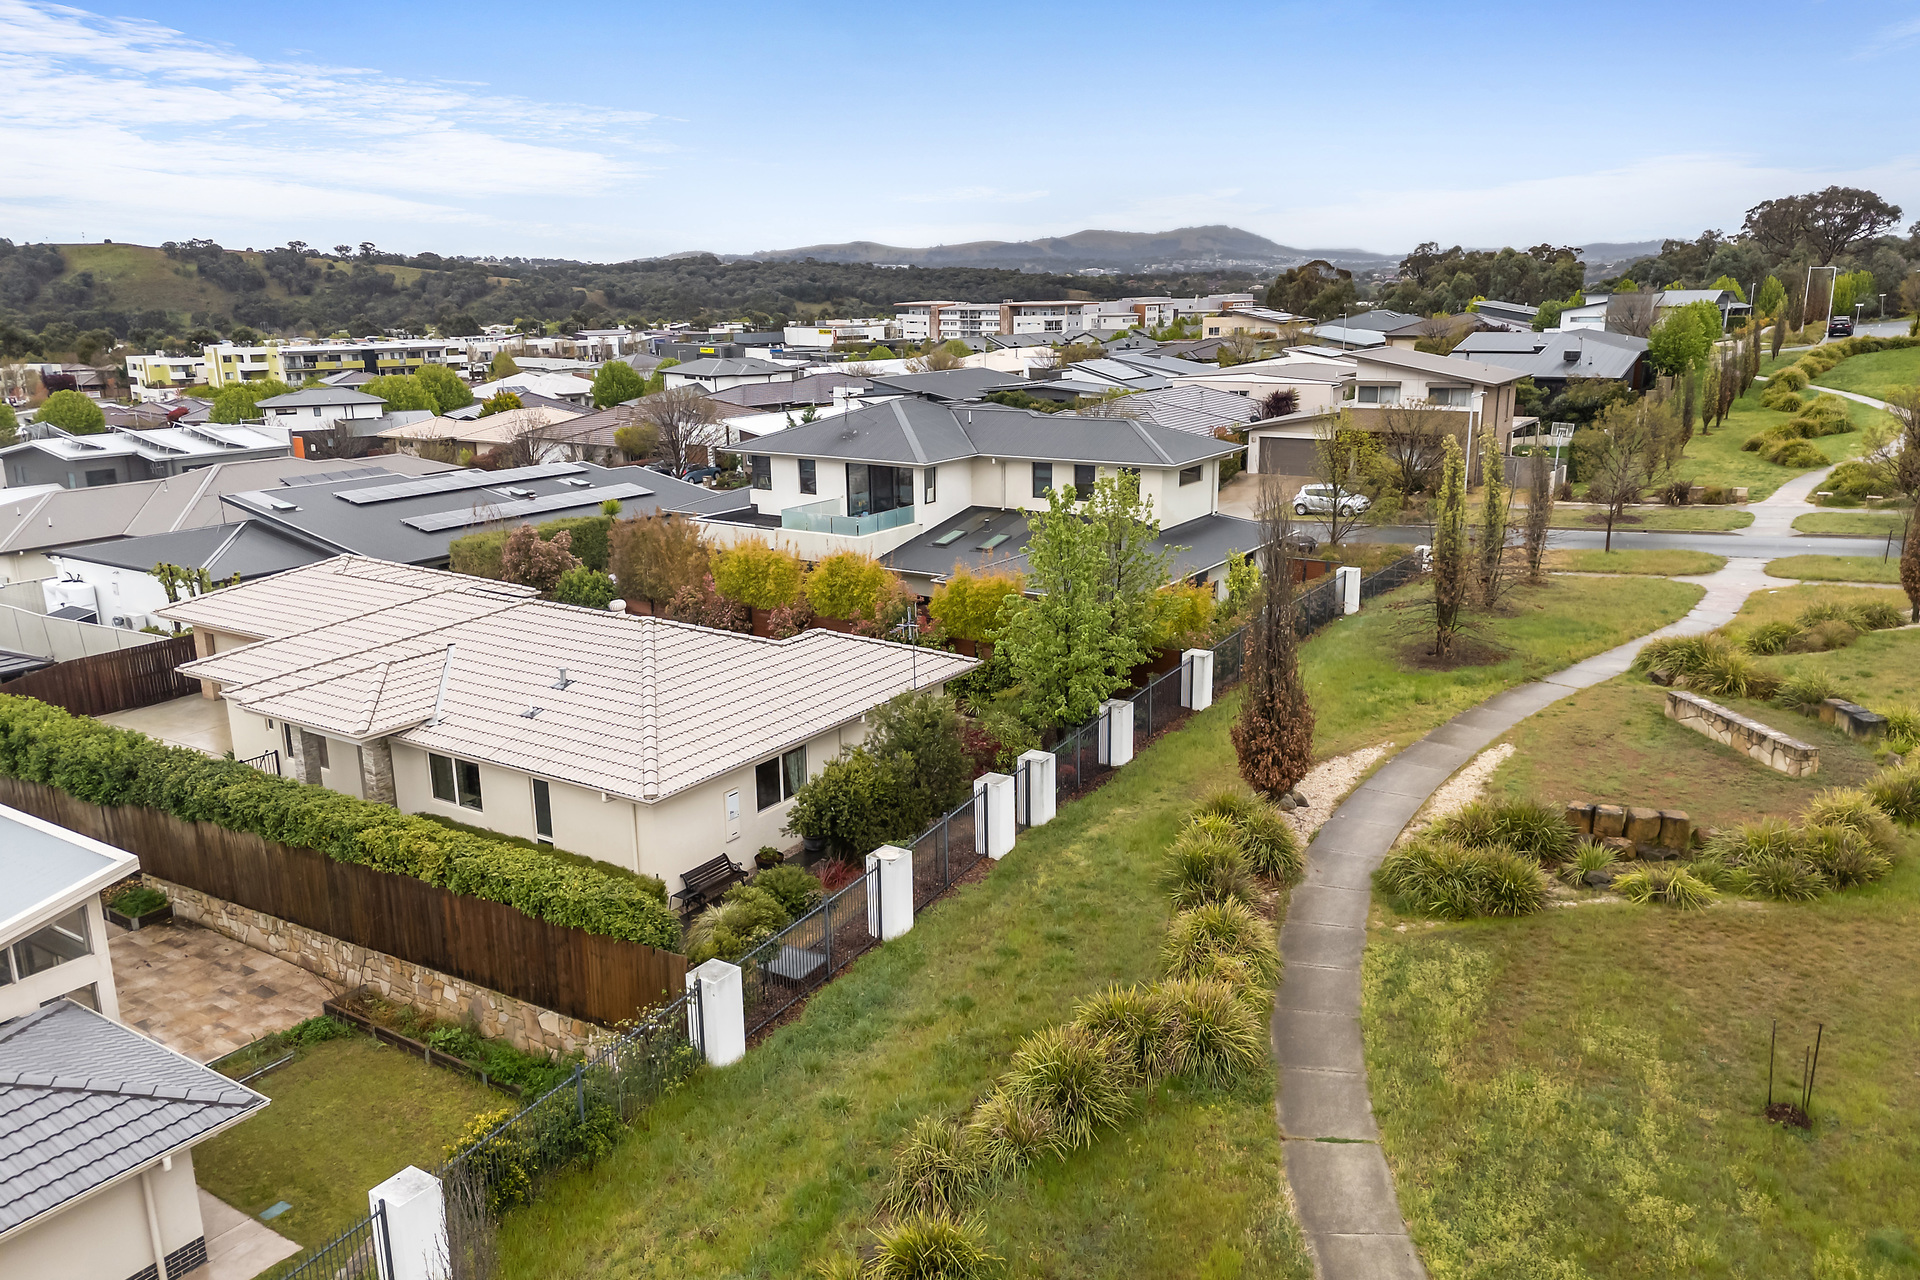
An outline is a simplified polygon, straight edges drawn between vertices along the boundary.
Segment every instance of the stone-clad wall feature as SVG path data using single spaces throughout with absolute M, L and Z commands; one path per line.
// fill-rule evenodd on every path
M 1666 692 L 1665 715 L 1676 722 L 1737 750 L 1775 770 L 1794 777 L 1811 776 L 1819 771 L 1819 753 L 1818 748 L 1692 693 L 1670 689 Z
M 368 986 L 387 998 L 451 1020 L 471 1022 L 485 1038 L 503 1038 L 516 1047 L 529 1052 L 568 1054 L 607 1038 L 610 1033 L 586 1021 L 571 1018 L 460 979 L 149 875 L 146 880 L 170 895 L 176 918 L 190 921 L 299 966 L 347 989 Z

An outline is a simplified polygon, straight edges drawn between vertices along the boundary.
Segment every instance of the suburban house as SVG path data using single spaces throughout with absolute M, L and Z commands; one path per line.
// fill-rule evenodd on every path
M 801 367 L 752 357 L 725 358 L 709 357 L 665 368 L 660 374 L 667 389 L 694 386 L 709 392 L 721 391 L 740 386 L 794 381 L 801 375 Z
M 66 997 L 117 1020 L 119 1010 L 100 892 L 140 870 L 135 855 L 9 807 L 0 806 L 0 881 L 8 886 L 0 911 L 0 1024 Z
M 1383 309 L 1356 312 L 1313 326 L 1310 332 L 1319 340 L 1331 346 L 1347 349 L 1369 348 L 1387 345 L 1387 332 L 1404 328 L 1423 320 L 1420 316 Z
M 301 390 L 261 400 L 257 405 L 265 424 L 292 431 L 328 428 L 339 422 L 378 419 L 387 413 L 386 402 L 375 396 L 346 387 L 328 387 Z
M 365 469 L 288 457 L 278 457 L 247 462 L 223 462 L 177 477 L 88 489 L 43 488 L 24 491 L 0 490 L 0 583 L 48 579 L 58 571 L 49 557 L 71 548 L 233 522 L 236 517 L 221 501 L 225 495 L 326 476 L 372 474 Z M 453 469 L 448 464 L 402 456 L 381 458 L 380 469 L 406 478 Z M 103 621 L 112 611 L 99 609 Z
M 476 402 L 483 402 L 503 392 L 511 392 L 522 398 L 524 404 L 528 396 L 537 396 L 585 410 L 592 405 L 592 381 L 569 372 L 543 372 L 526 370 L 475 386 L 473 392 Z
M 1191 371 L 1173 380 L 1176 387 L 1194 389 L 1203 388 L 1247 398 L 1256 405 L 1274 392 L 1293 392 L 1301 409 L 1320 410 L 1335 408 L 1355 379 L 1355 366 L 1341 358 L 1315 358 L 1288 353 L 1277 357 L 1220 368 L 1190 365 Z
M 208 1257 L 206 1229 L 194 1173 L 193 1148 L 267 1107 L 269 1099 L 72 1000 L 60 1000 L 0 1024 L 0 1110 L 8 1119 L 0 1131 L 0 1276 L 70 1280 L 138 1280 L 142 1277 L 204 1275 Z
M 148 429 L 111 428 L 96 434 L 74 435 L 55 427 L 40 428 L 48 433 L 0 449 L 0 464 L 7 488 L 54 484 L 70 489 L 113 485 L 178 475 L 221 462 L 283 457 L 290 451 L 286 438 L 257 427 L 205 423 Z
M 783 831 L 797 787 L 864 734 L 864 716 L 875 706 L 909 689 L 936 689 L 976 664 L 958 655 L 815 628 L 782 641 L 540 600 L 520 586 L 359 557 L 342 557 L 173 605 L 163 615 L 193 626 L 202 657 L 180 668 L 225 699 L 238 756 L 280 751 L 285 773 L 330 789 L 535 840 L 660 877 L 678 891 L 683 873 L 723 853 L 744 866 L 761 846 L 792 843 Z
M 1202 336 L 1210 338 L 1225 337 L 1237 333 L 1249 333 L 1258 336 L 1270 336 L 1280 334 L 1306 322 L 1307 318 L 1265 307 L 1248 305 L 1235 307 L 1202 318 L 1201 325 Z
M 1750 304 L 1743 301 L 1730 289 L 1672 289 L 1653 292 L 1654 323 L 1673 309 L 1701 301 L 1709 302 L 1721 311 L 1723 329 L 1733 315 L 1744 316 L 1752 310 Z M 1589 293 L 1581 306 L 1567 308 L 1560 313 L 1559 329 L 1605 330 L 1618 327 L 1617 323 L 1611 325 L 1608 318 L 1619 311 L 1618 298 L 1626 296 Z
M 1154 425 L 1212 437 L 1218 429 L 1241 430 L 1258 414 L 1248 396 L 1203 385 L 1183 383 L 1130 396 L 1118 405 L 1114 411 Z
M 582 416 L 582 411 L 541 406 L 512 409 L 481 417 L 430 416 L 422 420 L 398 423 L 381 429 L 376 435 L 392 447 L 415 454 L 425 445 L 451 446 L 477 454 L 526 439 L 538 458 L 543 460 L 558 448 L 551 440 L 556 429 Z
M 1450 353 L 1455 357 L 1513 369 L 1532 379 L 1537 386 L 1558 392 L 1573 378 L 1621 381 L 1637 392 L 1649 387 L 1652 375 L 1647 356 L 1650 340 L 1589 327 L 1555 332 L 1483 332 L 1469 335 Z

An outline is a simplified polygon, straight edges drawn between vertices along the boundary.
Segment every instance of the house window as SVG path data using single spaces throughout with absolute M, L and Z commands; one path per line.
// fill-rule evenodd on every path
M 283 723 L 281 727 L 281 732 L 285 758 L 290 765 L 294 757 L 293 745 L 293 731 L 291 726 Z
M 1032 496 L 1037 499 L 1044 499 L 1053 484 L 1051 463 L 1033 463 L 1032 468 Z
M 549 783 L 545 780 L 536 778 L 532 783 L 536 837 L 542 843 L 552 844 L 553 840 L 553 829 Z
M 924 469 L 923 476 L 923 504 L 933 504 L 936 499 L 936 483 L 937 467 L 929 466 Z
M 799 470 L 799 487 L 802 494 L 817 494 L 817 470 L 816 461 L 812 459 L 800 459 L 798 464 Z
M 61 964 L 90 954 L 86 908 L 83 904 L 18 941 L 11 949 L 15 978 L 22 980 Z
M 1471 398 L 1471 390 L 1467 387 L 1429 387 L 1427 397 L 1429 404 L 1436 406 L 1455 407 L 1465 408 L 1470 406 Z
M 1179 484 L 1183 486 L 1200 482 L 1203 472 L 1203 465 L 1194 465 L 1182 469 L 1179 473 Z
M 108 469 L 86 470 L 85 477 L 87 487 L 95 487 L 115 484 L 117 478 L 115 469 Z
M 849 463 L 847 467 L 847 490 L 848 514 L 856 517 L 913 506 L 913 468 L 871 464 Z
M 761 490 L 771 490 L 771 475 L 770 458 L 765 455 L 750 455 L 752 489 Z
M 437 799 L 476 810 L 482 810 L 482 798 L 479 766 L 475 763 L 430 753 L 429 760 L 433 796 Z
M 1073 484 L 1077 494 L 1084 499 L 1090 494 L 1095 484 L 1097 475 L 1097 467 L 1089 464 L 1075 464 Z
M 1400 384 L 1382 384 L 1380 385 L 1360 385 L 1357 390 L 1357 402 L 1363 404 L 1398 404 Z
M 764 761 L 756 766 L 756 790 L 757 808 L 763 811 L 791 798 L 806 780 L 806 759 L 804 746 L 789 751 L 778 757 Z

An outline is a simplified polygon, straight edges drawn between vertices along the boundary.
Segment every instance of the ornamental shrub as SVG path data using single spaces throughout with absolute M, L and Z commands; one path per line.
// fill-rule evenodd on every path
M 1001 1088 L 1010 1096 L 1053 1114 L 1063 1148 L 1070 1150 L 1090 1146 L 1099 1129 L 1115 1127 L 1132 1111 L 1131 1087 L 1135 1081 L 1126 1052 L 1070 1024 L 1040 1030 L 1027 1037 L 1015 1052 Z
M 0 694 L 0 774 L 56 788 L 85 802 L 107 806 L 138 805 L 154 808 L 186 821 L 204 821 L 278 842 L 318 850 L 333 859 L 426 881 L 455 893 L 498 902 L 549 922 L 666 949 L 677 949 L 680 929 L 672 912 L 640 883 L 476 832 L 456 829 L 383 805 L 266 774 L 236 761 L 212 759 L 193 749 L 166 746 L 139 733 L 111 727 L 31 698 Z
M 927 1116 L 916 1120 L 895 1152 L 892 1172 L 882 1196 L 882 1206 L 895 1215 L 919 1212 L 950 1214 L 963 1210 L 980 1187 L 984 1172 L 976 1147 L 954 1123 L 943 1117 Z
M 1658 902 L 1684 910 L 1699 910 L 1711 905 L 1717 896 L 1713 888 L 1688 869 L 1677 865 L 1654 864 L 1633 869 L 1614 880 L 1614 889 L 1630 901 L 1638 903 Z
M 1864 788 L 1876 806 L 1897 824 L 1909 828 L 1920 826 L 1920 760 L 1909 759 L 1904 765 L 1884 770 L 1867 781 Z
M 1769 380 L 1769 386 L 1781 386 L 1793 392 L 1798 392 L 1806 389 L 1811 381 L 1804 370 L 1793 366 L 1789 366 L 1776 371 Z
M 1258 896 L 1237 830 L 1228 818 L 1200 815 L 1183 828 L 1168 850 L 1162 880 L 1177 910 L 1232 899 L 1251 901 Z
M 876 1231 L 876 1251 L 866 1273 L 869 1280 L 975 1280 L 996 1272 L 1001 1259 L 986 1249 L 984 1226 L 975 1219 L 959 1220 L 917 1213 Z
M 759 872 L 752 882 L 753 886 L 773 896 L 792 917 L 798 918 L 819 905 L 824 895 L 822 884 L 818 878 L 799 866 L 783 864 L 769 867 Z
M 689 965 L 696 965 L 712 958 L 738 961 L 790 923 L 791 917 L 778 898 L 771 893 L 752 884 L 736 884 L 725 892 L 720 902 L 703 910 L 686 929 L 685 944 Z
M 716 553 L 712 575 L 716 587 L 727 599 L 755 608 L 772 609 L 791 604 L 799 597 L 804 573 L 804 564 L 796 554 L 788 550 L 757 544 L 744 544 Z
M 615 587 L 606 573 L 582 564 L 569 569 L 562 575 L 552 589 L 552 598 L 558 602 L 605 611 L 615 597 Z
M 1575 833 L 1560 809 L 1540 801 L 1475 802 L 1433 823 L 1433 834 L 1475 848 L 1505 847 L 1533 857 L 1543 865 L 1553 866 L 1567 861 L 1574 853 Z

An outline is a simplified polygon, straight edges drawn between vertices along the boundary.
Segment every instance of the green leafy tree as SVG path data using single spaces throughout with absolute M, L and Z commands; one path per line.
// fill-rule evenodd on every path
M 266 380 L 238 383 L 220 390 L 214 397 L 214 403 L 209 416 L 215 423 L 232 424 L 257 419 L 261 416 L 258 406 L 259 401 L 290 393 L 295 389 L 276 378 Z
M 500 391 L 483 402 L 479 417 L 485 417 L 522 408 L 523 404 L 518 395 L 511 391 Z
M 497 353 L 490 367 L 490 376 L 492 380 L 497 380 L 520 373 L 520 368 L 510 355 L 503 350 Z
M 593 402 L 597 408 L 605 408 L 639 398 L 645 393 L 645 382 L 634 368 L 622 360 L 609 360 L 597 371 L 593 380 Z
M 657 429 L 648 423 L 631 423 L 616 428 L 614 435 L 615 444 L 629 461 L 641 461 L 652 456 L 658 446 L 659 438 Z
M 857 858 L 907 833 L 896 797 L 897 777 L 863 747 L 850 747 L 828 763 L 796 793 L 787 823 L 788 832 L 825 841 L 832 852 L 843 858 Z
M 917 833 L 965 799 L 970 791 L 972 768 L 962 740 L 961 721 L 953 699 L 946 694 L 923 690 L 900 694 L 868 713 L 869 731 L 864 747 L 894 780 L 893 802 L 900 807 L 899 826 L 906 834 Z
M 1727 290 L 1732 292 L 1737 300 L 1744 303 L 1748 300 L 1741 284 L 1730 276 L 1723 274 L 1713 281 L 1709 287 L 1714 290 Z
M 0 401 L 0 448 L 15 443 L 18 435 L 18 419 L 15 411 L 10 404 Z
M 51 394 L 39 410 L 38 419 L 76 435 L 98 434 L 106 431 L 104 412 L 98 404 L 80 392 L 73 390 L 60 390 Z
M 421 367 L 413 377 L 431 393 L 435 414 L 443 415 L 455 409 L 467 407 L 475 402 L 469 385 L 452 370 L 444 366 L 428 364 Z
M 371 379 L 357 388 L 364 393 L 376 396 L 385 402 L 388 412 L 415 411 L 439 412 L 437 400 L 431 388 L 412 375 L 389 375 Z
M 1769 275 L 1761 285 L 1755 309 L 1758 314 L 1765 317 L 1778 317 L 1787 299 L 1787 289 L 1777 277 Z
M 1470 575 L 1466 532 L 1465 457 L 1457 439 L 1449 434 L 1443 442 L 1443 456 L 1432 547 L 1432 602 L 1435 630 L 1434 656 L 1444 658 L 1450 653 L 1455 638 L 1464 625 Z
M 560 577 L 552 590 L 553 599 L 559 602 L 604 610 L 615 597 L 614 585 L 606 573 L 582 564 L 566 570 Z
M 1648 357 L 1656 367 L 1666 373 L 1681 374 L 1696 368 L 1705 361 L 1719 335 L 1720 313 L 1711 303 L 1695 303 L 1672 310 L 1653 329 L 1649 337 Z

